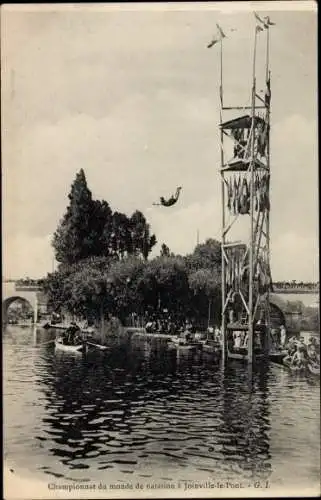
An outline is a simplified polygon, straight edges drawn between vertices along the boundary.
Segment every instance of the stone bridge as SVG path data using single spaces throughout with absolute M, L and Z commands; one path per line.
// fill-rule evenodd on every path
M 34 317 L 34 323 L 36 323 L 38 319 L 38 313 L 40 312 L 44 313 L 47 309 L 47 303 L 46 298 L 41 288 L 37 285 L 20 285 L 15 282 L 12 281 L 8 282 L 2 282 L 2 322 L 7 324 L 7 317 L 8 307 L 15 301 L 19 299 L 25 300 L 30 304 L 33 309 Z

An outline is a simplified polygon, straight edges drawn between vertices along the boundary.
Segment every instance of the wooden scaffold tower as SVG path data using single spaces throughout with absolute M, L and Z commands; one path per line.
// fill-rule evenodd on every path
M 224 106 L 223 97 L 223 39 L 225 35 L 219 27 L 221 36 L 218 40 L 220 44 L 220 137 L 221 162 L 220 167 L 222 210 L 222 230 L 221 239 L 222 261 L 222 323 L 223 353 L 224 357 L 238 359 L 247 359 L 250 364 L 255 358 L 267 356 L 270 346 L 270 307 L 269 294 L 272 285 L 270 269 L 270 123 L 271 77 L 269 67 L 269 29 L 272 24 L 268 18 L 261 18 L 255 13 L 256 21 L 254 37 L 253 72 L 250 106 Z M 256 65 L 257 49 L 257 37 L 264 31 L 261 36 L 266 36 L 265 71 L 265 89 L 260 96 L 257 90 Z M 233 231 L 236 221 L 240 219 L 248 234 L 243 240 L 233 240 Z M 231 116 L 231 111 L 235 116 L 227 120 L 227 115 Z

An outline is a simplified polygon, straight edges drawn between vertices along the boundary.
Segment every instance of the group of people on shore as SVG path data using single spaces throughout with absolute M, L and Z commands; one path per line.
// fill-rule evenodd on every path
M 145 325 L 145 329 L 147 333 L 158 333 L 172 335 L 177 335 L 186 341 L 191 341 L 194 337 L 196 341 L 200 335 L 204 339 L 204 333 L 199 333 L 198 329 L 192 321 L 188 320 L 176 320 L 170 317 L 166 318 L 153 318 L 147 321 Z M 217 326 L 213 327 L 209 326 L 206 331 L 206 341 L 210 341 L 221 342 L 221 329 Z
M 150 319 L 146 322 L 145 327 L 147 333 L 158 333 L 165 334 L 174 335 L 178 333 L 181 334 L 186 331 L 191 333 L 195 333 L 196 329 L 192 322 L 188 320 L 182 321 L 184 320 L 176 320 L 170 317 L 166 318 L 160 318 L 154 317 Z

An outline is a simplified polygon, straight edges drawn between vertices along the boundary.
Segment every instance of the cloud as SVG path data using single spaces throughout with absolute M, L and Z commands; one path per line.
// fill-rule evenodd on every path
M 301 115 L 293 114 L 284 119 L 272 128 L 271 145 L 272 149 L 271 158 L 271 226 L 279 233 L 290 227 L 294 231 L 299 235 L 304 235 L 308 237 L 318 230 L 318 193 L 317 189 L 318 181 L 317 152 L 317 129 L 315 120 L 309 120 Z
M 318 257 L 318 237 L 302 237 L 295 232 L 291 231 L 287 231 L 273 242 L 271 250 L 271 258 L 272 276 L 275 281 L 282 280 L 287 280 L 291 279 L 302 280 L 318 281 L 319 272 Z

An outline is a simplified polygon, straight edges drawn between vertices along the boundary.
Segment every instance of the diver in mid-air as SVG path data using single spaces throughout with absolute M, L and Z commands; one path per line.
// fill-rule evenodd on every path
M 168 200 L 164 199 L 164 197 L 160 197 L 160 203 L 153 203 L 154 206 L 160 206 L 169 207 L 174 205 L 178 200 L 182 187 L 178 187 L 174 196 L 173 194 Z

